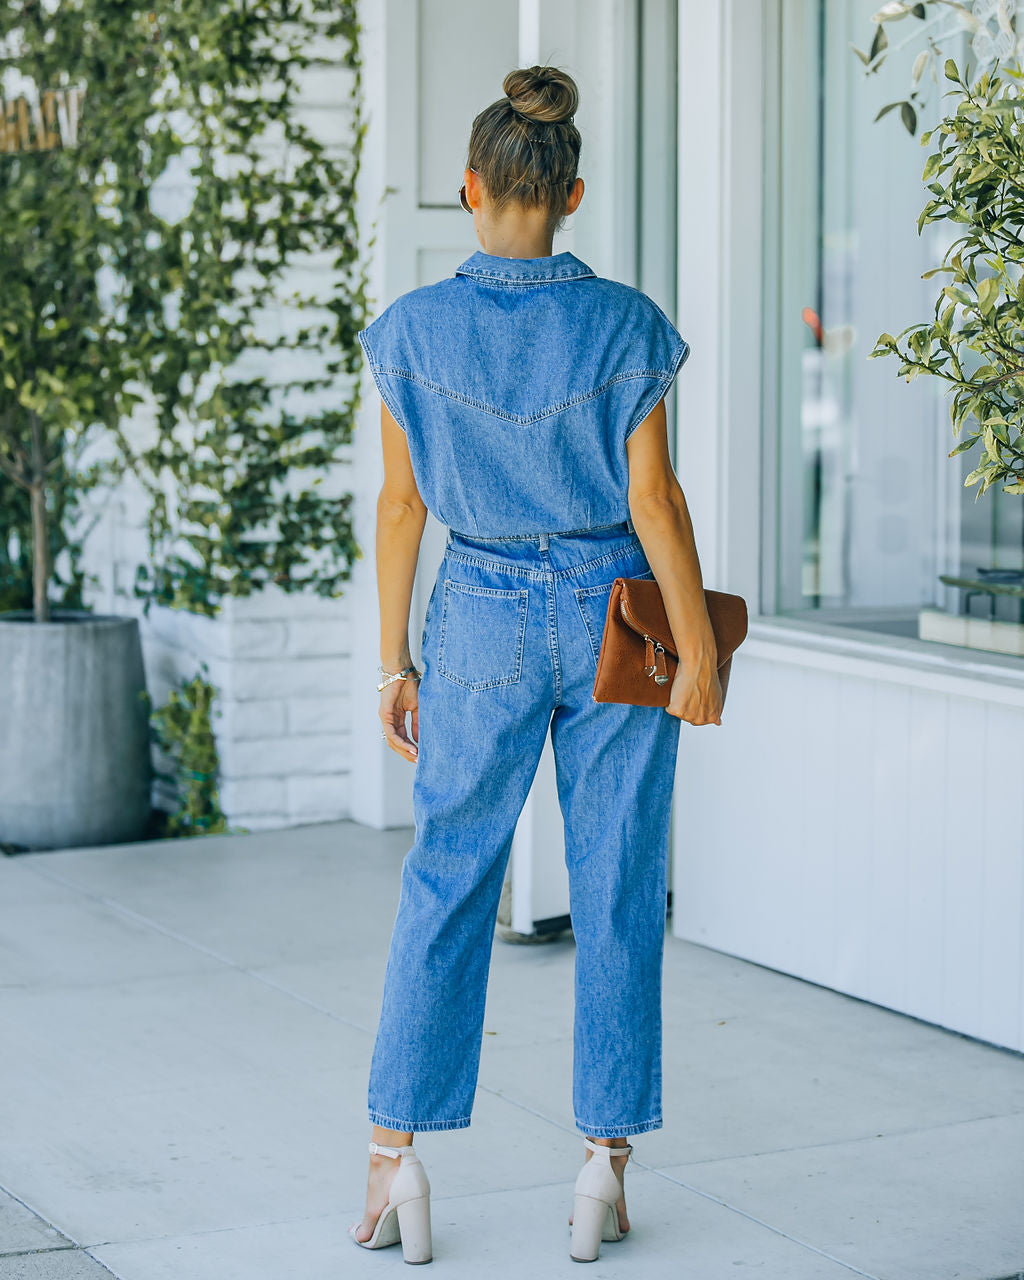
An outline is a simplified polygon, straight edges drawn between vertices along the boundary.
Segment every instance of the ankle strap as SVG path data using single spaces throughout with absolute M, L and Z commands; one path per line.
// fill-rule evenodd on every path
M 632 1144 L 626 1144 L 620 1147 L 611 1147 L 601 1144 L 596 1143 L 589 1138 L 584 1136 L 585 1145 L 595 1152 L 607 1151 L 611 1155 L 619 1156 L 624 1155 L 628 1157 L 632 1150 Z
M 370 1141 L 368 1145 L 370 1154 L 380 1154 L 394 1158 L 400 1158 L 403 1154 L 415 1154 L 412 1144 L 400 1147 L 388 1146 L 380 1144 L 374 1141 Z

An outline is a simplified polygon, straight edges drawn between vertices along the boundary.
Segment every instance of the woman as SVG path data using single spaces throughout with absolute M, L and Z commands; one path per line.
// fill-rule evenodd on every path
M 596 1260 L 601 1239 L 620 1239 L 629 1228 L 622 1183 L 632 1135 L 661 1127 L 661 980 L 667 883 L 668 824 L 680 724 L 720 724 L 722 695 L 690 518 L 668 454 L 664 396 L 690 349 L 661 310 L 641 291 L 600 277 L 571 252 L 552 253 L 553 231 L 582 201 L 576 83 L 559 69 L 537 66 L 508 73 L 502 96 L 474 118 L 461 197 L 481 245 L 448 279 L 404 293 L 359 335 L 380 395 L 385 478 L 378 502 L 376 545 L 381 628 L 381 718 L 389 747 L 417 766 L 413 787 L 416 838 L 406 857 L 369 1080 L 370 1162 L 365 1215 L 349 1232 L 365 1248 L 401 1242 L 406 1262 L 431 1261 L 429 1181 L 412 1146 L 413 1132 L 467 1127 L 476 1086 L 493 930 L 512 837 L 550 728 L 562 814 L 576 952 L 573 1104 L 586 1149 L 575 1191 L 571 1256 Z M 680 657 L 667 710 L 592 700 L 596 662 L 611 584 L 617 576 L 658 580 Z M 411 662 L 407 617 L 427 509 L 450 529 L 421 634 L 422 674 Z

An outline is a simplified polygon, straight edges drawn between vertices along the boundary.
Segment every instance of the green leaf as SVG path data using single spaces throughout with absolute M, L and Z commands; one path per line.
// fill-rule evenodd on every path
M 983 162 L 974 166 L 965 180 L 968 185 L 970 185 L 988 178 L 992 173 L 994 169 L 993 164 Z
M 952 300 L 966 307 L 973 307 L 974 301 L 965 291 L 952 285 L 948 285 L 943 287 L 943 294 Z
M 994 432 L 991 427 L 986 425 L 983 430 L 982 437 L 985 451 L 993 461 L 999 462 L 999 446 Z
M 897 342 L 895 338 L 889 333 L 882 333 L 876 340 L 875 348 L 869 353 L 867 358 L 871 358 L 881 356 L 898 353 Z
M 998 298 L 1000 291 L 1000 283 L 998 277 L 988 277 L 981 280 L 977 285 L 978 299 L 978 305 L 983 315 L 988 315 L 992 310 Z

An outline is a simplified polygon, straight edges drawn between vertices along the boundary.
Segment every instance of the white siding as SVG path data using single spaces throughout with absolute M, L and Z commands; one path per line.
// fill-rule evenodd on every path
M 769 639 L 755 623 L 754 634 L 736 654 L 722 726 L 684 727 L 680 747 L 674 932 L 680 936 L 1006 1047 L 1024 1050 L 1024 792 L 1013 778 L 1024 733 L 1024 678 L 1000 686 L 1007 668 L 997 668 L 991 684 L 977 677 L 973 696 L 968 681 L 891 654 L 857 657 L 828 651 L 808 636 L 805 650 L 786 640 Z

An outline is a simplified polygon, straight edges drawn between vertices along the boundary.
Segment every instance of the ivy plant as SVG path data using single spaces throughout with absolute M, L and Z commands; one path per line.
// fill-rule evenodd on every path
M 337 596 L 361 552 L 353 536 L 350 495 L 327 488 L 351 436 L 359 395 L 357 330 L 364 324 L 366 273 L 359 254 L 354 195 L 364 132 L 355 0 L 171 0 L 137 9 L 118 0 L 63 0 L 60 5 L 0 0 L 0 65 L 4 71 L 0 176 L 0 252 L 6 271 L 0 302 L 0 479 L 24 492 L 30 508 L 35 616 L 48 618 L 56 490 L 62 475 L 77 492 L 133 474 L 149 496 L 150 569 L 141 570 L 137 590 L 146 598 L 213 614 L 226 596 L 250 594 L 269 584 Z M 351 72 L 352 97 L 334 145 L 321 140 L 301 95 L 309 74 L 338 70 Z
M 203 667 L 198 675 L 170 692 L 167 703 L 150 713 L 154 742 L 173 767 L 171 772 L 161 771 L 156 775 L 172 785 L 178 798 L 178 809 L 168 817 L 165 833 L 169 836 L 185 837 L 229 832 L 229 827 L 220 806 L 218 790 L 219 758 L 212 724 L 216 691 L 206 678 L 206 671 Z

